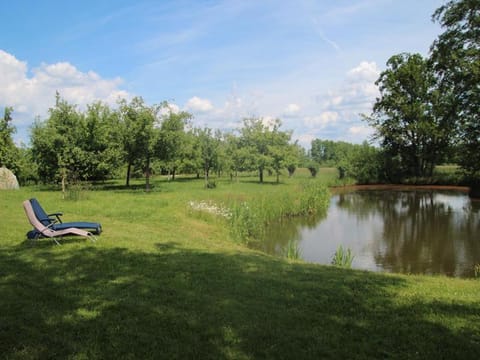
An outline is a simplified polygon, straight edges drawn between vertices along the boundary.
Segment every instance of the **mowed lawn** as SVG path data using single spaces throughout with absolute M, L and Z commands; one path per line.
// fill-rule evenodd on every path
M 253 199 L 260 194 L 279 194 L 292 189 L 293 178 L 278 185 L 271 182 L 261 185 L 253 178 L 231 183 L 227 180 L 217 180 L 217 189 L 204 190 L 202 180 L 186 179 L 171 182 L 158 178 L 151 193 L 145 193 L 139 183 L 129 190 L 115 183 L 98 186 L 79 194 L 79 200 L 62 200 L 61 192 L 36 188 L 0 192 L 0 359 L 7 359 L 378 359 L 480 359 L 480 280 L 382 274 L 342 269 L 277 258 L 252 250 L 232 240 L 226 221 L 213 216 L 191 213 L 189 201 L 212 200 L 218 202 L 231 198 Z M 101 222 L 105 230 L 95 243 L 79 238 L 62 239 L 59 247 L 47 238 L 34 243 L 25 239 L 25 234 L 30 228 L 22 208 L 22 200 L 37 197 L 47 211 L 64 211 L 64 221 L 84 220 Z

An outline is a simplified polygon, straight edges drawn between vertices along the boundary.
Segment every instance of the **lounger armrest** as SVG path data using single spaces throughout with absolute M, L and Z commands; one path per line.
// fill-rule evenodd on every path
M 61 216 L 63 216 L 63 213 L 62 212 L 58 212 L 56 213 L 48 214 L 49 219 L 51 217 L 56 217 L 56 221 L 60 222 L 61 224 L 62 222 L 62 221 L 60 217 Z

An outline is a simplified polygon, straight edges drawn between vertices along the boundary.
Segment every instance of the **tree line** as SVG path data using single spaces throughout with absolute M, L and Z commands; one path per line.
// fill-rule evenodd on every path
M 210 173 L 229 174 L 232 178 L 242 171 L 257 171 L 260 183 L 264 181 L 264 171 L 275 173 L 278 182 L 282 169 L 288 169 L 292 173 L 299 164 L 302 148 L 291 139 L 291 131 L 282 131 L 280 119 L 267 124 L 262 118 L 248 118 L 243 120 L 243 126 L 237 133 L 193 127 L 191 123 L 192 115 L 185 111 L 173 112 L 167 102 L 148 106 L 140 96 L 128 101 L 122 98 L 115 109 L 101 102 L 90 103 L 83 112 L 57 94 L 55 104 L 49 111 L 48 119 L 42 120 L 37 119 L 32 127 L 30 138 L 31 145 L 28 151 L 29 165 L 36 169 L 36 174 L 26 174 L 19 165 L 20 156 L 10 137 L 15 129 L 10 125 L 12 109 L 8 107 L 0 126 L 4 126 L 1 149 L 5 149 L 5 155 L 1 153 L 1 162 L 20 173 L 20 180 L 38 180 L 45 183 L 59 182 L 100 181 L 120 176 L 119 169 L 124 169 L 126 186 L 130 185 L 131 176 L 138 175 L 145 176 L 146 189 L 150 189 L 150 176 L 154 173 L 168 174 L 173 180 L 178 173 L 196 174 L 204 177 L 208 187 Z

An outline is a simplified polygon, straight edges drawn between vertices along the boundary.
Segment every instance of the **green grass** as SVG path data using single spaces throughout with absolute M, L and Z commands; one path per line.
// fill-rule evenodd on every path
M 453 279 L 444 277 L 410 276 L 372 273 L 311 264 L 269 256 L 234 241 L 225 221 L 212 215 L 191 214 L 188 201 L 226 202 L 230 199 L 251 199 L 264 194 L 280 195 L 295 188 L 296 181 L 309 179 L 300 175 L 276 186 L 273 179 L 264 185 L 255 183 L 256 178 L 241 178 L 238 183 L 216 178 L 216 189 L 204 189 L 203 180 L 180 179 L 174 183 L 156 179 L 152 193 L 144 193 L 139 182 L 130 190 L 114 183 L 95 186 L 84 193 L 78 201 L 62 200 L 60 191 L 32 188 L 0 192 L 0 359 L 68 358 L 73 359 L 193 359 L 340 359 L 405 358 L 422 359 L 477 359 L 480 355 L 480 284 L 478 280 Z M 76 238 L 63 239 L 59 247 L 46 238 L 34 243 L 24 240 L 29 227 L 20 202 L 30 197 L 37 197 L 47 211 L 63 210 L 65 221 L 74 220 L 98 221 L 102 223 L 104 232 L 95 243 Z

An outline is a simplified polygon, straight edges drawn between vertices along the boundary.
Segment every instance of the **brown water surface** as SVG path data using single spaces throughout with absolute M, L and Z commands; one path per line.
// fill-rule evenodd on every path
M 473 276 L 475 264 L 480 264 L 480 202 L 470 200 L 465 191 L 430 189 L 391 188 L 387 189 L 356 190 L 332 195 L 329 211 L 324 218 L 312 218 L 292 219 L 270 227 L 263 247 L 266 252 L 279 255 L 290 241 L 296 241 L 301 250 L 304 261 L 329 264 L 339 245 L 351 248 L 355 256 L 352 267 L 367 270 L 405 273 L 438 274 L 462 277 Z

